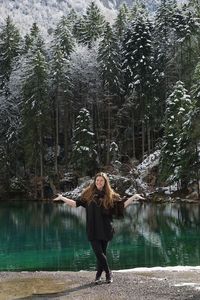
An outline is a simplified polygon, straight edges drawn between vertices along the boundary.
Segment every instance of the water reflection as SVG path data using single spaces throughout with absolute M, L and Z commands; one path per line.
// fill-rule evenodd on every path
M 85 212 L 83 208 L 72 209 L 63 204 L 30 202 L 0 202 L 0 271 L 5 270 L 72 270 L 89 269 L 94 270 L 95 266 L 95 258 L 86 237 L 85 230 Z M 200 228 L 200 212 L 199 205 L 195 204 L 176 203 L 154 204 L 142 204 L 138 203 L 129 207 L 126 211 L 126 215 L 124 220 L 114 220 L 115 232 L 115 236 L 109 248 L 109 260 L 113 269 L 118 269 L 140 267 L 186 265 L 200 265 L 200 244 L 199 240 Z
M 156 266 L 160 265 L 164 266 L 185 265 L 199 265 L 199 253 L 200 249 L 199 236 L 200 231 L 199 216 L 199 205 L 195 204 L 187 204 L 170 203 L 166 204 L 141 204 L 130 207 L 127 213 L 126 220 L 117 227 L 119 236 L 117 238 L 119 244 L 121 243 L 128 244 L 129 239 L 129 250 L 131 247 L 132 265 L 133 267 L 146 266 Z M 125 267 L 129 267 L 129 258 L 124 255 Z

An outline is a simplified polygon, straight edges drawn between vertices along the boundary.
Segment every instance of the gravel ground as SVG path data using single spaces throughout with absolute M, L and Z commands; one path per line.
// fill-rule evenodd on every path
M 163 269 L 161 271 L 150 269 L 152 271 L 146 270 L 142 270 L 126 272 L 119 271 L 113 272 L 114 282 L 110 284 L 106 284 L 103 278 L 102 284 L 96 285 L 93 282 L 96 273 L 87 271 L 77 272 L 0 272 L 0 300 L 29 299 L 33 300 L 46 299 L 46 300 L 55 299 L 98 300 L 119 299 L 144 300 L 200 300 L 200 269 L 196 269 L 180 271 L 175 270 L 171 271 Z

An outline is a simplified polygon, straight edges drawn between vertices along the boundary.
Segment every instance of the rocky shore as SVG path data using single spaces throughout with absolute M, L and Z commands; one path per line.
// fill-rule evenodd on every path
M 103 279 L 101 284 L 96 285 L 92 282 L 96 273 L 87 271 L 72 272 L 0 272 L 0 300 L 28 299 L 33 300 L 50 299 L 103 300 L 114 299 L 125 300 L 138 300 L 200 300 L 200 267 L 188 268 L 174 268 L 167 268 L 135 269 L 128 271 L 114 271 L 114 282 L 111 284 L 106 284 Z

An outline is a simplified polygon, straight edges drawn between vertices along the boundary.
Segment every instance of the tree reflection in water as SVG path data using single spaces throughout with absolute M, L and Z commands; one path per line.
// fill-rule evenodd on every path
M 123 251 L 119 251 L 121 255 L 121 259 L 125 268 L 147 266 L 145 267 L 160 266 L 191 265 L 199 265 L 200 243 L 199 241 L 200 225 L 199 217 L 200 211 L 198 204 L 177 203 L 151 204 L 140 204 L 142 203 L 130 206 L 127 210 L 126 218 L 123 223 L 117 222 L 116 227 L 117 235 L 115 239 L 115 245 L 129 245 L 128 256 Z M 130 266 L 130 260 L 129 256 L 132 256 L 132 266 Z
M 95 269 L 95 259 L 88 243 L 85 232 L 85 212 L 83 208 L 72 209 L 62 204 L 57 204 L 50 202 L 32 202 L 24 201 L 18 202 L 1 202 L 0 217 L 0 271 L 5 270 L 66 270 Z M 175 203 L 154 204 L 148 203 L 137 203 L 127 208 L 124 220 L 114 220 L 115 236 L 108 250 L 109 258 L 113 269 L 119 269 L 139 267 L 187 265 L 200 265 L 200 244 L 199 240 L 200 228 L 200 210 L 198 204 Z

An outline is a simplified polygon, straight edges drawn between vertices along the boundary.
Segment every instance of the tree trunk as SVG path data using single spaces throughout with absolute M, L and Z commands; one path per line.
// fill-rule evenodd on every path
M 132 156 L 134 160 L 136 156 L 135 141 L 135 124 L 134 115 L 133 113 L 132 120 L 132 149 L 133 147 L 132 152 Z
M 97 145 L 97 149 L 98 155 L 99 157 L 101 146 L 101 145 L 99 129 L 101 129 L 101 127 L 99 121 L 100 117 L 99 119 L 99 110 L 97 98 L 97 95 L 95 95 L 95 99 L 93 103 L 92 104 L 92 125 L 93 131 L 95 135 L 95 144 Z
M 199 170 L 197 166 L 196 176 L 197 184 L 198 199 L 200 200 L 200 185 Z M 198 167 L 199 163 L 199 158 L 198 147 L 197 140 L 195 144 L 196 151 L 197 165 Z
M 145 147 L 145 124 L 143 119 L 142 121 L 142 161 L 144 159 Z
M 68 156 L 69 150 L 68 143 L 69 139 L 68 134 L 70 126 L 71 128 L 69 113 L 69 109 L 68 104 L 67 102 L 64 106 L 64 122 L 63 120 L 64 126 L 63 130 L 64 132 L 64 152 L 65 158 L 64 156 L 65 163 L 66 168 L 68 164 L 69 154 Z
M 151 133 L 150 129 L 149 122 L 147 122 L 147 135 L 148 149 L 148 156 L 150 154 L 151 150 Z
M 41 190 L 40 195 L 41 199 L 44 199 L 44 195 L 43 176 L 44 176 L 43 171 L 44 168 L 43 163 L 43 149 L 42 134 L 41 124 L 38 126 L 40 126 L 39 129 L 39 149 L 40 153 L 39 151 L 40 161 L 40 170 L 41 186 Z
M 55 165 L 55 173 L 57 176 L 58 172 L 58 160 L 57 162 L 58 156 L 58 151 L 59 135 L 59 112 L 58 97 L 58 93 L 57 93 L 55 101 L 55 163 L 54 161 Z
M 107 135 L 107 147 L 106 160 L 106 164 L 109 164 L 110 160 L 110 151 L 111 135 L 111 112 L 109 95 L 107 98 L 108 102 L 107 111 L 108 109 L 107 113 L 108 111 L 108 118 L 107 122 L 108 120 Z

